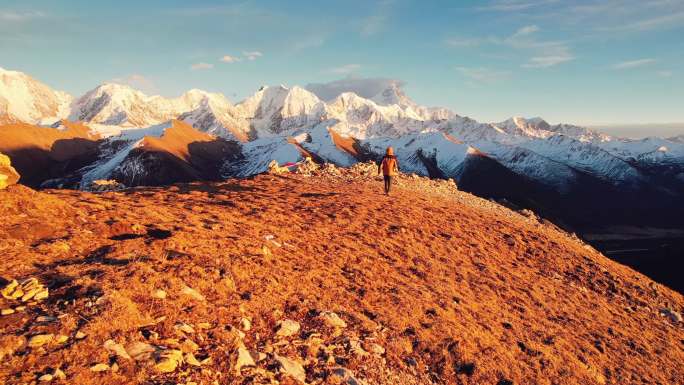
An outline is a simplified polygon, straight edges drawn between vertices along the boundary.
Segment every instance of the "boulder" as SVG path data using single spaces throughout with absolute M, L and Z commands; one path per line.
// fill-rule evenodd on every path
M 10 185 L 16 184 L 19 180 L 20 176 L 16 170 L 12 167 L 11 162 L 9 157 L 1 153 L 0 154 L 0 190 L 4 189 Z
M 288 337 L 294 335 L 298 333 L 300 329 L 300 325 L 298 322 L 291 320 L 283 320 L 278 322 L 277 327 L 278 327 L 276 335 L 283 337 Z
M 280 366 L 280 370 L 283 374 L 291 377 L 304 384 L 306 379 L 306 374 L 305 370 L 300 362 L 275 354 L 275 359 Z

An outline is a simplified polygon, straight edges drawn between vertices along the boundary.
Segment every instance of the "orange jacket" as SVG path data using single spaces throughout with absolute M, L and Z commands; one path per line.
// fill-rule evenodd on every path
M 397 158 L 393 155 L 385 155 L 380 165 L 379 164 L 378 172 L 382 171 L 383 175 L 388 176 L 395 176 L 398 172 L 398 165 Z

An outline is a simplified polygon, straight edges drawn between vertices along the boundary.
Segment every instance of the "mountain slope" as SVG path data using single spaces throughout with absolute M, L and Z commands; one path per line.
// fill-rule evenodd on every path
M 210 180 L 220 178 L 220 167 L 230 159 L 237 159 L 240 155 L 239 146 L 235 143 L 198 131 L 186 123 L 175 120 L 163 124 L 139 130 L 128 130 L 122 135 L 106 139 L 100 146 L 100 160 L 81 170 L 82 176 L 81 187 L 86 187 L 96 179 L 115 179 L 128 186 L 149 185 L 154 186 L 196 180 Z
M 19 185 L 0 193 L 0 239 L 5 240 L 0 275 L 3 279 L 35 277 L 49 288 L 49 298 L 23 311 L 0 317 L 0 382 L 30 382 L 59 368 L 69 383 L 88 384 L 183 383 L 299 383 L 290 376 L 300 376 L 308 383 L 337 383 L 362 380 L 369 384 L 676 384 L 684 382 L 684 327 L 673 312 L 684 312 L 684 297 L 611 260 L 559 230 L 438 182 L 402 177 L 392 197 L 381 195 L 381 182 L 343 173 L 343 177 L 268 176 L 217 183 L 200 183 L 99 194 L 70 191 L 33 192 Z M 52 334 L 55 338 L 43 346 L 27 346 L 26 337 Z M 16 301 L 0 299 L 1 308 L 17 307 Z M 239 359 L 256 367 L 235 368 Z M 64 334 L 66 343 L 55 342 Z
M 38 187 L 44 181 L 54 178 L 62 178 L 80 168 L 90 164 L 98 158 L 98 150 L 99 136 L 91 132 L 90 128 L 81 124 L 62 121 L 58 128 L 37 126 L 23 123 L 0 125 L 0 151 L 10 157 L 13 165 L 21 176 L 20 182 L 29 186 Z

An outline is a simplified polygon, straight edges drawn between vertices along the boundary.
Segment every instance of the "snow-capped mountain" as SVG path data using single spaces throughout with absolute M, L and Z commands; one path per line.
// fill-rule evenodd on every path
M 21 122 L 33 124 L 49 124 L 64 118 L 69 114 L 69 106 L 72 100 L 71 96 L 63 92 L 54 90 L 42 83 L 21 72 L 6 70 L 0 67 L 0 123 L 15 122 Z
M 684 136 L 667 139 L 649 138 L 638 140 L 617 138 L 583 127 L 567 124 L 550 124 L 541 118 L 516 117 L 497 123 L 483 123 L 445 109 L 421 106 L 410 99 L 396 82 L 368 99 L 351 92 L 344 92 L 327 101 L 320 100 L 315 94 L 301 87 L 265 86 L 244 100 L 234 104 L 221 94 L 192 90 L 176 98 L 149 96 L 126 85 L 104 83 L 75 100 L 19 72 L 0 70 L 0 123 L 18 121 L 59 127 L 59 119 L 65 117 L 86 124 L 102 138 L 98 160 L 79 171 L 83 186 L 94 179 L 119 178 L 130 184 L 159 183 L 209 175 L 220 169 L 224 176 L 244 177 L 265 171 L 273 159 L 281 163 L 298 161 L 307 156 L 346 167 L 358 161 L 381 158 L 386 146 L 395 146 L 403 170 L 436 177 L 467 178 L 467 186 L 484 194 L 505 197 L 513 184 L 518 194 L 535 196 L 531 204 L 557 209 L 560 204 L 617 207 L 628 200 L 615 199 L 614 195 L 675 205 L 684 190 Z M 151 146 L 158 138 L 189 147 L 194 141 L 207 142 L 207 133 L 224 139 L 203 150 L 199 166 L 187 160 L 180 149 L 171 151 L 167 145 Z M 207 164 L 223 158 L 216 148 L 227 149 L 227 143 L 233 143 L 225 163 L 214 167 Z M 150 168 L 169 174 L 176 167 L 182 178 L 175 180 L 171 174 L 157 179 Z M 172 125 L 181 135 L 164 135 Z M 488 174 L 497 175 L 490 181 Z

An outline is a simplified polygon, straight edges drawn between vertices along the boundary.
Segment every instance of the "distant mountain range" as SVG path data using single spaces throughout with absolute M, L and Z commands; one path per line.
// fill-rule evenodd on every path
M 230 177 L 246 177 L 266 171 L 269 161 L 296 162 L 307 156 L 346 167 L 358 161 L 379 159 L 387 146 L 395 146 L 402 171 L 457 180 L 461 189 L 533 209 L 571 227 L 621 223 L 675 226 L 684 223 L 684 137 L 634 140 L 614 137 L 587 128 L 566 124 L 552 125 L 540 118 L 515 117 L 499 123 L 481 123 L 446 109 L 420 106 L 407 97 L 396 84 L 368 99 L 347 91 L 330 100 L 322 100 L 303 87 L 267 86 L 235 105 L 222 95 L 193 89 L 175 99 L 147 95 L 126 85 L 105 83 L 77 98 L 54 90 L 22 72 L 0 70 L 0 140 L 0 152 L 10 155 L 27 185 L 49 187 L 80 187 L 96 179 L 116 179 L 128 185 L 160 185 L 181 181 Z M 74 131 L 75 122 L 88 128 Z

